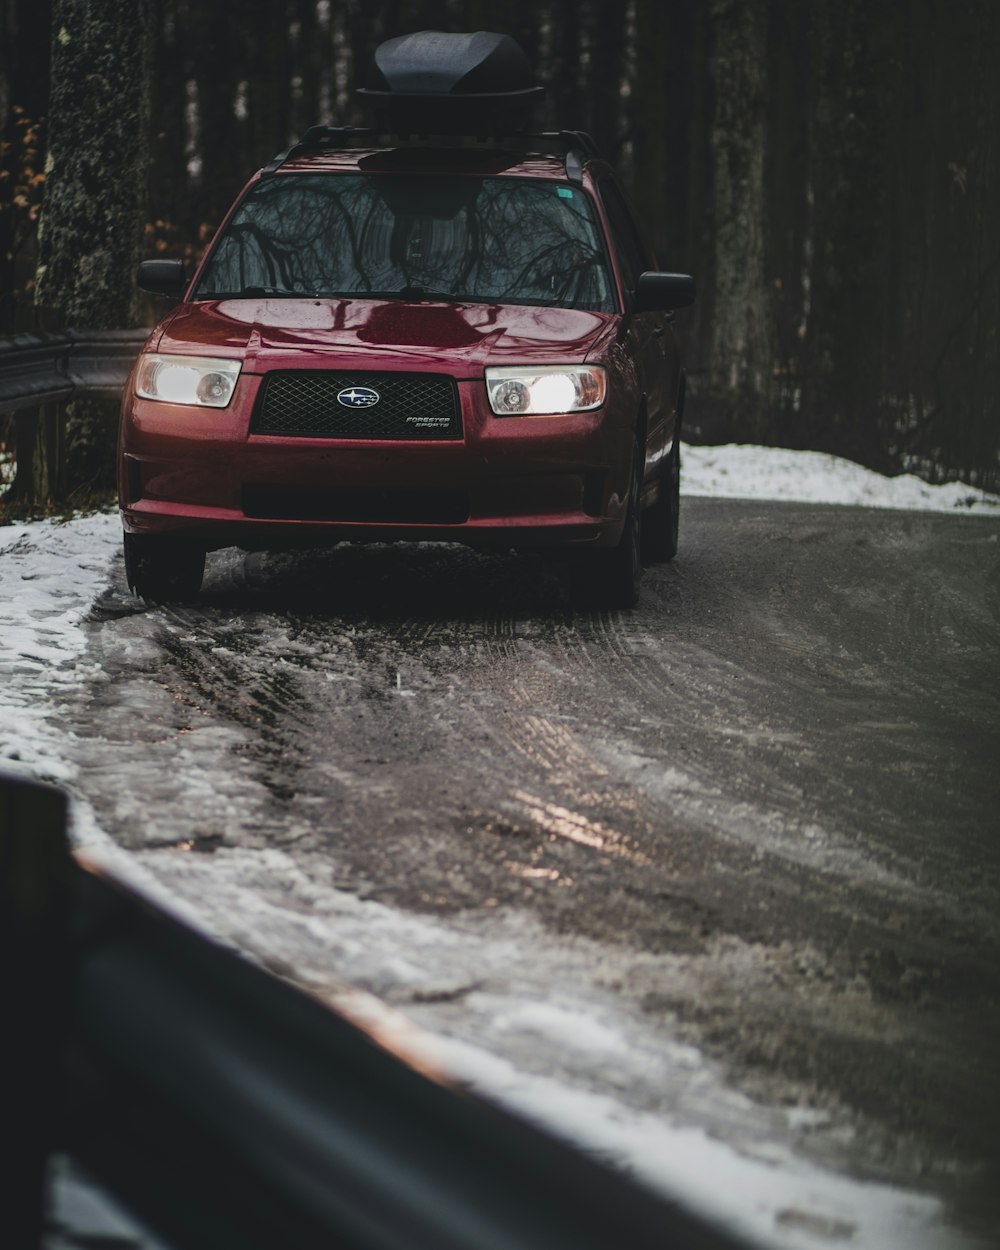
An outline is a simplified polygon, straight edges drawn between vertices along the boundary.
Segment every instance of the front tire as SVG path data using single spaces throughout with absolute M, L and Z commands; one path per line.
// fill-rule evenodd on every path
M 643 463 L 641 449 L 636 445 L 634 449 L 625 523 L 620 540 L 614 548 L 596 552 L 573 568 L 575 598 L 590 606 L 604 608 L 632 608 L 638 603 L 642 568 L 640 512 Z
M 125 533 L 123 537 L 126 576 L 129 587 L 136 595 L 151 603 L 188 602 L 198 597 L 204 573 L 205 551 L 199 545 L 183 539 L 156 535 L 137 535 Z
M 662 476 L 660 496 L 654 504 L 647 509 L 642 518 L 642 543 L 643 557 L 647 563 L 662 563 L 672 561 L 677 553 L 679 541 L 680 485 L 680 439 L 675 439 L 669 459 Z

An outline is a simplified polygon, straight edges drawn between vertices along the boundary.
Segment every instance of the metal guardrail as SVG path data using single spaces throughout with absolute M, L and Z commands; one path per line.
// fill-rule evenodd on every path
M 70 330 L 59 335 L 23 334 L 0 338 L 0 415 L 41 405 L 69 401 L 78 392 L 114 398 L 119 394 L 136 355 L 149 334 L 149 329 L 132 330 L 84 331 Z
M 82 486 L 80 470 L 67 464 L 67 403 L 81 395 L 118 400 L 132 363 L 149 333 L 148 329 L 79 332 L 70 330 L 58 335 L 24 334 L 0 338 L 0 417 L 13 413 L 16 460 L 13 483 L 4 498 L 31 506 L 66 498 L 69 488 Z M 105 477 L 113 477 L 113 435 L 109 436 Z M 90 465 L 82 476 L 88 476 L 94 469 Z
M 45 1157 L 57 1150 L 78 1159 L 126 1207 L 177 1250 L 336 1250 L 653 1250 L 748 1250 L 747 1245 L 500 1109 L 404 1062 L 346 1019 L 174 920 L 116 883 L 80 866 L 67 851 L 64 796 L 36 783 L 0 777 L 0 961 L 5 961 L 6 1022 L 0 1042 L 8 1051 L 0 1068 L 0 1131 L 15 1169 L 4 1172 L 10 1195 L 0 1210 L 4 1244 L 32 1250 L 39 1245 Z

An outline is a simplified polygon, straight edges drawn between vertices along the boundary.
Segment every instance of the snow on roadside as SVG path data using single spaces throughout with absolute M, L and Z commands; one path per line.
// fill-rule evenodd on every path
M 688 495 L 794 502 L 810 502 L 881 508 L 1000 516 L 1000 497 L 959 482 L 933 486 L 910 474 L 889 478 L 846 460 L 824 453 L 732 444 L 717 446 L 682 445 L 682 492 Z
M 45 780 L 64 782 L 71 780 L 71 771 L 59 751 L 62 734 L 59 723 L 62 693 L 79 685 L 87 675 L 86 642 L 80 623 L 107 582 L 108 565 L 120 547 L 120 523 L 116 515 L 98 514 L 63 522 L 43 521 L 0 528 L 0 764 Z

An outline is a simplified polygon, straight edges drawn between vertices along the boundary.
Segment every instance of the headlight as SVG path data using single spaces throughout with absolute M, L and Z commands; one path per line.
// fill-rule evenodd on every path
M 183 356 L 148 354 L 141 357 L 136 384 L 136 392 L 140 397 L 170 403 L 225 408 L 232 397 L 241 366 L 239 360 Z
M 605 403 L 606 377 L 604 368 L 593 366 L 544 366 L 535 368 L 525 367 L 486 368 L 485 375 L 490 404 L 494 413 L 499 416 L 560 414 L 593 410 Z

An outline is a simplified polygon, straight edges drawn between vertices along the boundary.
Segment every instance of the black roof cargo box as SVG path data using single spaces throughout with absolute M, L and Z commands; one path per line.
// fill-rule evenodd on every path
M 387 40 L 376 49 L 373 84 L 356 92 L 373 111 L 377 128 L 404 136 L 413 134 L 500 137 L 524 131 L 531 107 L 545 92 L 535 82 L 523 50 L 510 36 L 491 32 L 451 33 L 424 31 Z

